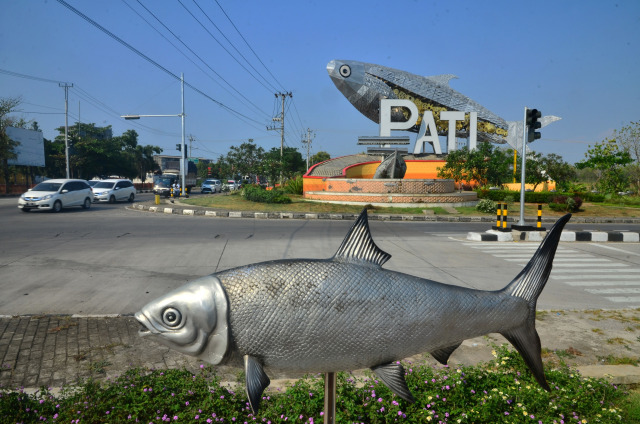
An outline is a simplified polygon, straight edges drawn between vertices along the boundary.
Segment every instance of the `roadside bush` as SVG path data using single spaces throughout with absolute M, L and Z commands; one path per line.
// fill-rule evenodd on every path
M 298 176 L 295 178 L 291 179 L 287 181 L 284 188 L 287 193 L 300 195 L 303 194 L 303 178 L 302 176 Z
M 437 367 L 424 363 L 404 363 L 407 384 L 417 401 L 412 404 L 394 395 L 381 381 L 369 374 L 364 378 L 341 372 L 337 374 L 337 400 L 336 422 L 402 423 L 540 423 L 635 423 L 632 399 L 626 391 L 603 379 L 584 378 L 574 368 L 545 369 L 545 376 L 552 390 L 546 392 L 538 385 L 519 354 L 502 345 L 493 351 L 494 358 L 485 365 Z M 0 421 L 30 423 L 52 422 L 113 423 L 205 422 L 310 423 L 322 421 L 324 398 L 324 384 L 321 376 L 302 378 L 285 390 L 263 395 L 260 412 L 255 417 L 247 406 L 244 386 L 232 390 L 223 383 L 210 366 L 201 366 L 201 370 L 194 372 L 184 369 L 133 369 L 103 383 L 90 380 L 77 386 L 64 386 L 59 395 L 44 387 L 32 394 L 0 388 Z
M 245 199 L 250 201 L 264 203 L 271 203 L 284 204 L 291 203 L 291 199 L 284 194 L 282 190 L 278 189 L 274 189 L 268 191 L 257 185 L 252 185 L 242 188 L 242 194 Z
M 582 199 L 578 196 L 573 196 L 573 197 L 562 195 L 558 195 L 553 197 L 549 203 L 550 209 L 561 212 L 577 212 L 582 205 Z
M 476 206 L 475 209 L 481 212 L 486 213 L 490 213 L 495 214 L 497 210 L 497 204 L 493 200 L 487 199 L 481 199 Z

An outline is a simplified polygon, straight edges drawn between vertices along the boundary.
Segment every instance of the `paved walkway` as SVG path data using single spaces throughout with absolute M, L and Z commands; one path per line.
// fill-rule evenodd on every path
M 35 389 L 43 385 L 54 388 L 90 377 L 100 380 L 114 377 L 133 367 L 197 369 L 200 361 L 138 336 L 140 326 L 132 316 L 111 316 L 99 317 L 77 316 L 30 316 L 8 317 L 0 317 L 0 387 L 11 389 L 22 387 Z M 606 366 L 602 358 L 637 358 L 640 351 L 640 329 L 637 324 L 640 320 L 640 310 L 619 311 L 569 312 L 549 312 L 539 314 L 537 327 L 546 352 L 544 356 L 548 367 L 558 363 L 559 359 L 579 368 L 583 375 L 599 377 L 611 376 L 615 384 L 640 384 L 640 368 L 629 365 Z M 506 342 L 500 335 L 467 340 L 452 356 L 451 363 L 473 364 L 491 360 L 492 344 L 501 344 Z M 223 381 L 235 383 L 240 372 L 237 368 L 217 367 Z M 271 375 L 273 388 L 286 383 L 285 375 Z M 417 355 L 412 361 L 425 361 L 424 355 Z M 432 358 L 426 358 L 429 363 L 435 364 Z M 553 352 L 565 352 L 556 356 Z M 594 327 L 603 331 L 593 331 Z

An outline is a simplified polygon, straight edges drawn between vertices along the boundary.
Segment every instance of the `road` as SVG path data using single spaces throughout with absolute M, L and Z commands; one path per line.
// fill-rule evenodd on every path
M 0 202 L 0 315 L 47 314 L 132 314 L 148 301 L 195 278 L 232 267 L 260 261 L 287 258 L 326 258 L 332 256 L 351 225 L 351 221 L 313 220 L 269 220 L 169 215 L 126 209 L 128 204 L 96 204 L 90 210 L 68 209 L 59 214 L 35 212 L 23 213 L 17 210 L 17 198 L 2 198 Z M 384 267 L 445 283 L 490 290 L 502 288 L 520 271 L 535 249 L 536 243 L 483 243 L 466 241 L 468 231 L 486 231 L 487 224 L 466 223 L 370 221 L 371 231 L 378 246 L 393 256 Z M 560 246 L 551 278 L 538 303 L 538 309 L 614 309 L 640 306 L 640 243 L 567 243 L 563 242 Z M 597 224 L 600 230 L 629 229 L 634 226 Z M 595 224 L 571 226 L 577 229 L 593 228 Z M 140 194 L 138 200 L 151 199 L 152 195 Z

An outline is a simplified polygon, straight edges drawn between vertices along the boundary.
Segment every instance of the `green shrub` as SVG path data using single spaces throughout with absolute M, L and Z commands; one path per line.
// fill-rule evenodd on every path
M 416 399 L 416 403 L 409 403 L 397 397 L 375 377 L 358 378 L 343 372 L 337 374 L 337 422 L 344 423 L 424 423 L 428 422 L 467 423 L 597 423 L 621 423 L 633 413 L 627 392 L 603 379 L 584 378 L 575 370 L 563 366 L 558 369 L 545 369 L 545 376 L 552 390 L 546 392 L 538 385 L 519 354 L 502 346 L 494 349 L 495 359 L 485 365 L 436 367 L 425 364 L 404 363 L 407 384 Z M 200 371 L 135 369 L 102 383 L 87 381 L 77 386 L 64 388 L 57 394 L 44 387 L 32 394 L 0 388 L 0 421 L 31 423 L 50 422 L 111 423 L 210 422 L 304 423 L 321 422 L 324 400 L 324 385 L 321 375 L 303 378 L 282 392 L 265 392 L 258 415 L 253 415 L 248 405 L 243 385 L 235 389 L 223 386 L 211 367 L 202 365 Z
M 481 199 L 476 206 L 475 209 L 481 212 L 486 213 L 490 213 L 495 214 L 497 210 L 497 204 L 493 200 L 487 199 Z
M 297 176 L 296 178 L 290 179 L 286 182 L 284 189 L 287 193 L 300 195 L 303 194 L 303 177 L 301 176 Z
M 562 212 L 577 212 L 582 205 L 582 199 L 578 196 L 555 195 L 549 203 L 549 206 L 552 210 Z
M 243 197 L 247 200 L 255 202 L 266 203 L 271 203 L 284 204 L 291 203 L 291 199 L 288 197 L 279 189 L 267 190 L 257 185 L 252 185 L 244 187 L 242 190 L 241 189 Z

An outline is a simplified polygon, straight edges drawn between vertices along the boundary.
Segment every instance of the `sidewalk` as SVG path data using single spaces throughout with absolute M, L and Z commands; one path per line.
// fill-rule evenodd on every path
M 140 326 L 132 316 L 31 316 L 9 317 L 0 317 L 0 387 L 10 389 L 22 387 L 35 389 L 43 385 L 54 388 L 91 377 L 100 380 L 112 378 L 133 367 L 197 369 L 200 361 L 138 336 L 137 332 Z M 538 313 L 537 328 L 542 342 L 545 367 L 554 367 L 562 361 L 577 368 L 585 376 L 610 378 L 614 384 L 640 384 L 640 367 L 631 365 L 606 365 L 611 362 L 637 361 L 640 348 L 640 310 L 618 310 L 614 311 L 550 311 Z M 500 335 L 465 340 L 451 357 L 450 364 L 473 364 L 492 360 L 492 344 L 507 343 Z M 237 382 L 240 369 L 222 366 L 216 368 L 222 380 L 232 384 Z M 287 376 L 270 374 L 273 388 L 288 384 Z M 427 355 L 418 355 L 409 359 L 413 362 L 426 361 L 431 364 L 437 363 Z

